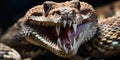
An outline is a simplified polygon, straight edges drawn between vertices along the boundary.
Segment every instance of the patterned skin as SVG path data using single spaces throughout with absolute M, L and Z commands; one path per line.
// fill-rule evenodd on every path
M 1 42 L 16 49 L 21 55 L 23 57 L 34 57 L 40 55 L 46 54 L 47 53 L 51 53 L 51 52 L 60 57 L 65 58 L 69 58 L 74 57 L 73 60 L 75 59 L 77 60 L 82 59 L 78 56 L 76 57 L 79 48 L 85 51 L 82 53 L 86 53 L 93 57 L 101 58 L 110 57 L 113 55 L 117 55 L 115 54 L 119 52 L 119 47 L 120 31 L 119 26 L 120 28 L 120 18 L 119 16 L 115 16 L 104 20 L 104 21 L 99 20 L 97 24 L 97 19 L 95 10 L 92 7 L 92 6 L 84 2 L 80 2 L 75 0 L 74 1 L 70 1 L 58 3 L 50 1 L 45 2 L 41 5 L 36 6 L 30 9 L 23 18 L 22 18 L 11 28 L 8 31 L 2 38 L 0 41 Z M 101 53 L 105 53 L 106 54 L 101 54 Z M 114 27 L 115 29 L 112 28 Z M 20 48 L 25 48 L 23 49 Z M 97 29 L 98 27 L 98 31 Z M 95 37 L 94 35 L 95 33 Z
M 98 29 L 95 35 L 91 40 L 86 43 L 82 44 L 80 49 L 83 51 L 85 51 L 85 53 L 89 54 L 93 57 L 102 58 L 106 58 L 114 56 L 120 54 L 120 27 L 119 29 L 120 25 L 120 16 L 114 16 L 103 20 L 100 20 L 98 23 Z
M 10 48 L 7 46 L 1 43 L 0 44 L 0 60 L 21 60 L 21 58 L 18 52 L 17 53 L 14 49 Z

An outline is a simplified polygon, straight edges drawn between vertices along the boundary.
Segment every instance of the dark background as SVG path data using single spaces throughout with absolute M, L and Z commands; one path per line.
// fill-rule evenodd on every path
M 35 6 L 38 5 L 42 4 L 44 1 L 47 1 L 45 0 L 0 0 L 0 28 L 2 28 L 3 34 L 6 30 L 7 32 L 7 29 L 17 21 L 20 17 L 24 16 L 25 12 L 29 10 L 30 8 Z M 117 0 L 80 0 L 83 1 L 87 2 L 92 5 L 93 5 L 94 8 L 106 5 L 107 4 L 111 3 Z M 65 1 L 67 0 L 51 0 L 54 1 L 58 2 Z M 115 59 L 113 58 L 112 58 L 113 60 Z
M 34 6 L 41 4 L 45 1 L 47 0 L 0 0 L 0 26 L 2 29 L 4 33 L 8 28 L 9 27 L 15 23 L 20 17 L 24 16 L 25 12 L 29 10 L 27 9 L 29 9 Z M 95 7 L 97 7 L 105 5 L 109 3 L 113 3 L 112 2 L 117 0 L 80 0 L 83 1 L 88 2 L 89 3 Z M 58 2 L 65 1 L 67 0 L 51 0 L 54 1 Z

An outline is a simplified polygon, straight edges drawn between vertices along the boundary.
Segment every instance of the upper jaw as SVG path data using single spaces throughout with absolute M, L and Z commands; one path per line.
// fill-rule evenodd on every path
M 74 56 L 77 52 L 77 51 L 83 40 L 82 39 L 78 40 L 78 38 L 80 35 L 81 33 L 81 35 L 84 34 L 79 32 L 81 31 L 86 27 L 87 23 L 85 21 L 85 24 L 82 23 L 82 19 L 81 22 L 79 24 L 71 22 L 73 21 L 71 20 L 62 20 L 62 22 L 58 22 L 54 23 L 56 22 L 46 21 L 32 20 L 28 20 L 27 23 L 24 24 L 27 25 L 32 28 L 32 29 L 36 31 L 36 30 L 40 31 L 37 29 L 38 28 L 42 26 L 47 27 L 55 27 L 54 30 L 56 33 L 57 37 L 53 37 L 56 38 L 54 43 L 53 41 L 51 42 L 52 41 L 48 38 L 50 37 L 46 37 L 50 40 L 45 39 L 47 38 L 43 36 L 39 36 L 43 38 L 39 40 L 42 42 L 40 43 L 45 44 L 46 44 L 46 48 L 44 45 L 43 47 L 49 50 L 53 50 L 54 49 L 58 52 L 51 51 L 54 53 L 58 55 L 58 56 L 65 57 L 65 56 L 68 57 Z M 38 35 L 39 33 L 48 32 L 46 31 L 41 32 L 43 31 L 39 32 Z M 35 26 L 39 26 L 36 28 L 34 28 Z M 33 27 L 32 26 L 30 26 L 28 25 L 33 25 Z M 40 40 L 44 40 L 45 41 L 42 41 Z M 40 45 L 41 47 L 41 44 L 37 44 Z M 40 38 L 38 37 L 37 37 L 35 38 Z M 33 40 L 35 39 L 34 37 Z M 89 22 L 88 20 L 87 22 Z M 78 31 L 79 29 L 80 31 Z M 63 36 L 64 35 L 66 36 Z M 28 39 L 29 41 L 29 38 Z M 54 47 L 55 46 L 57 47 Z

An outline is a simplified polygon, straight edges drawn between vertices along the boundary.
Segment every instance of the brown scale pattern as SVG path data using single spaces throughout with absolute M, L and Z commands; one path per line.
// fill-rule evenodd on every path
M 21 60 L 21 58 L 18 52 L 11 48 L 1 43 L 0 44 L 0 60 L 2 59 L 5 60 Z
M 119 49 L 120 50 L 120 17 L 116 16 L 111 17 L 110 16 L 112 16 L 111 14 L 114 14 L 112 13 L 111 12 L 109 17 L 110 17 L 110 18 L 98 21 L 98 28 L 99 26 L 98 31 L 95 36 L 96 37 L 94 37 L 88 42 L 82 45 L 80 49 L 86 50 L 84 51 L 88 54 L 89 54 L 94 57 L 104 58 L 105 57 L 109 57 L 113 55 L 117 55 L 115 54 L 120 53 Z M 18 20 L 22 23 L 26 22 L 24 21 L 27 20 L 30 15 L 31 14 L 35 12 L 40 13 L 38 12 L 43 12 L 42 6 L 39 5 L 34 8 L 30 9 L 24 17 L 25 18 L 23 18 L 20 20 Z M 24 49 L 23 53 L 27 51 L 30 51 L 31 48 L 35 49 L 37 49 L 35 48 L 37 47 L 33 48 L 34 47 L 33 45 L 29 45 L 29 43 L 24 45 L 23 43 L 21 44 L 19 45 L 21 46 L 17 46 L 18 44 L 14 44 L 17 43 L 19 42 L 13 41 L 11 42 L 14 43 L 13 45 L 11 44 L 9 45 L 11 45 L 18 48 L 24 48 L 22 47 L 27 48 L 29 48 L 25 51 Z M 111 47 L 112 42 L 113 42 L 115 41 L 119 42 L 119 44 L 116 45 Z M 85 7 L 83 6 L 86 5 L 84 6 L 88 5 L 83 2 L 80 3 L 83 3 L 82 7 L 80 8 L 84 10 Z M 88 6 L 87 8 L 89 8 L 92 10 L 95 10 L 90 8 L 92 7 L 93 6 Z M 28 45 L 33 47 L 30 48 L 28 47 Z M 114 8 L 117 10 L 120 8 Z M 0 44 L 0 47 L 4 45 L 2 45 Z M 117 5 L 118 7 L 117 3 L 115 6 Z M 104 12 L 102 14 L 104 15 L 106 14 L 103 14 Z M 13 33 L 12 37 L 14 35 Z M 10 32 L 9 34 L 11 34 Z M 98 14 L 99 16 L 99 13 Z M 1 48 L 0 49 L 1 51 Z
M 84 50 L 84 52 L 85 50 L 87 54 L 89 54 L 94 57 L 100 58 L 104 58 L 114 56 L 120 53 L 120 16 L 112 16 L 114 17 L 110 17 L 106 19 L 105 18 L 102 22 L 102 20 L 98 22 L 98 28 L 99 26 L 98 31 L 98 33 L 97 31 L 95 36 L 96 37 L 94 37 L 88 42 L 83 44 L 80 49 Z

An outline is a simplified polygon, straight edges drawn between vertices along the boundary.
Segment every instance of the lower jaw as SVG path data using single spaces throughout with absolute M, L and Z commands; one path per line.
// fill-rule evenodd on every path
M 46 45 L 45 47 L 44 43 L 38 43 L 38 41 L 35 42 L 33 38 L 30 42 L 35 44 L 39 46 L 41 46 L 51 51 L 55 54 L 60 57 L 67 58 L 73 57 L 77 52 L 79 47 L 81 44 L 81 43 L 86 42 L 82 40 L 81 42 L 79 37 L 78 39 L 77 37 L 77 43 L 76 47 L 73 48 L 75 48 L 74 51 L 73 51 L 69 53 L 65 53 L 64 51 L 55 49 L 56 48 L 53 48 L 48 45 Z M 42 46 L 43 44 L 44 46 Z M 80 32 L 80 34 L 81 34 L 81 33 Z

